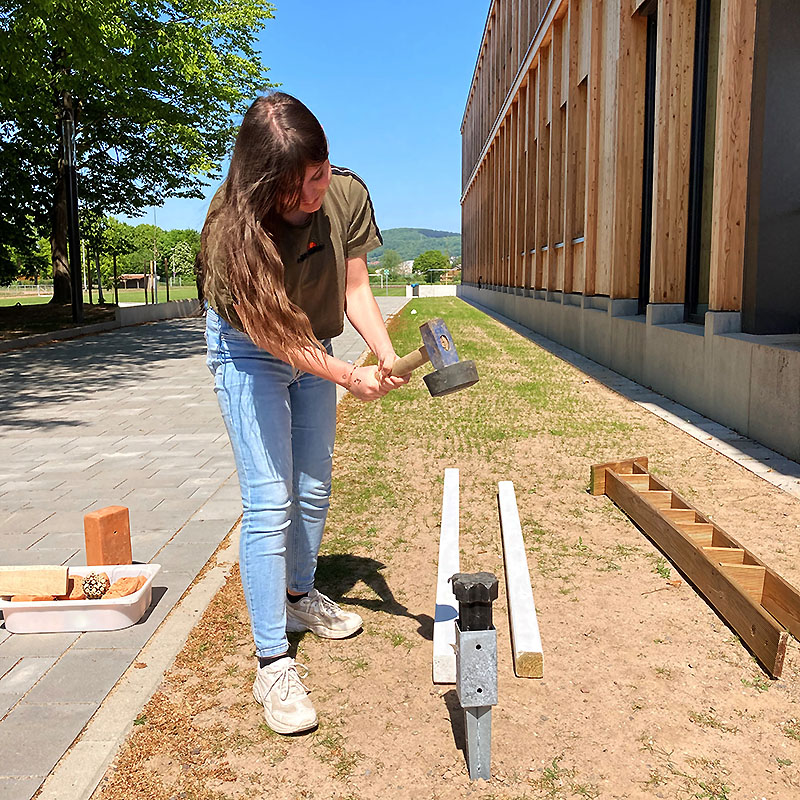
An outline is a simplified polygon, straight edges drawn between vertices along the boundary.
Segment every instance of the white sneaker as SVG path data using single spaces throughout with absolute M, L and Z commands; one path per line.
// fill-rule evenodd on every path
M 323 638 L 339 639 L 348 637 L 360 629 L 363 623 L 362 619 L 358 614 L 344 610 L 329 598 L 315 589 L 311 589 L 307 596 L 296 602 L 286 602 L 287 623 L 286 630 L 290 632 L 310 631 Z
M 314 728 L 317 724 L 317 716 L 312 704 L 307 695 L 308 690 L 302 682 L 294 659 L 287 656 L 258 669 L 253 688 L 253 694 L 256 701 L 263 705 L 265 719 L 270 728 L 280 734 L 296 733 Z

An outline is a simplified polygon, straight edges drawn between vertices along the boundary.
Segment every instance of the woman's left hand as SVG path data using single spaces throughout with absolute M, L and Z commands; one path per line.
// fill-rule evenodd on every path
M 410 376 L 392 376 L 392 368 L 398 357 L 392 348 L 390 348 L 385 351 L 375 353 L 378 363 L 378 372 L 381 382 L 388 383 L 393 389 L 404 384 L 408 383 Z

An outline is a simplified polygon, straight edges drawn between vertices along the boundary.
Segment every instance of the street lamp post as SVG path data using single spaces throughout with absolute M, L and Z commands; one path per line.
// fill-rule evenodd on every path
M 75 116 L 72 97 L 68 91 L 62 94 L 62 113 L 61 117 L 65 183 L 67 200 L 67 234 L 71 284 L 72 318 L 75 323 L 83 322 L 83 295 L 81 283 L 82 276 L 79 238 L 77 179 L 74 148 Z

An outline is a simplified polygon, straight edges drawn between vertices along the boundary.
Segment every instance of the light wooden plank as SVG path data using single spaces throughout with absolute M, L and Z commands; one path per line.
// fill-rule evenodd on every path
M 0 566 L 0 596 L 8 596 L 19 594 L 38 596 L 63 595 L 67 593 L 68 577 L 68 568 L 64 566 L 50 566 L 33 565 L 29 566 Z
M 716 563 L 739 564 L 744 564 L 745 551 L 739 548 L 716 547 L 712 546 L 706 546 L 702 548 L 705 554 L 711 561 Z
M 710 268 L 709 309 L 739 311 L 741 307 L 744 255 L 748 165 L 756 12 L 757 3 L 752 0 L 720 0 L 720 55 L 715 127 L 715 139 Z
M 669 508 L 662 511 L 663 515 L 674 522 L 683 523 L 692 523 L 696 522 L 697 513 L 692 509 L 687 509 Z
M 506 585 L 515 674 L 519 677 L 541 678 L 543 674 L 543 652 L 523 537 L 513 483 L 509 480 L 498 483 L 498 499 L 501 527 Z
M 439 549 L 433 639 L 433 683 L 456 683 L 455 632 L 455 621 L 458 616 L 458 604 L 453 593 L 450 578 L 460 571 L 459 544 L 459 469 L 449 468 L 445 470 L 442 509 L 441 529 Z
M 624 474 L 620 476 L 625 482 L 634 487 L 641 490 L 648 490 L 650 487 L 650 476 L 646 474 L 634 474 L 626 475 Z
M 764 608 L 792 633 L 795 638 L 800 639 L 800 596 L 796 588 L 769 569 L 765 577 L 762 604 Z
M 723 573 L 734 580 L 757 604 L 761 604 L 764 582 L 766 571 L 765 567 L 758 565 L 740 564 L 725 562 L 718 564 Z
M 672 492 L 668 491 L 649 491 L 639 492 L 641 498 L 659 509 L 668 509 L 671 507 L 672 499 Z
M 772 676 L 779 677 L 782 670 L 787 640 L 787 632 L 781 628 L 773 617 L 737 588 L 736 582 L 709 560 L 702 551 L 689 542 L 673 523 L 663 517 L 637 492 L 622 481 L 611 471 L 606 472 L 606 493 L 648 536 L 671 560 L 731 626 Z
M 691 133 L 694 57 L 694 37 L 696 0 L 662 0 L 659 4 L 657 43 L 657 80 L 655 104 L 654 172 L 652 246 L 651 303 L 683 303 L 685 292 Z

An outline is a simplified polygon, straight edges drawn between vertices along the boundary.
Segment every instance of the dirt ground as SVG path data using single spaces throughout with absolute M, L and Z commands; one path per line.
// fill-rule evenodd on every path
M 364 632 L 343 642 L 293 636 L 298 660 L 310 667 L 307 682 L 320 718 L 317 732 L 285 738 L 269 732 L 250 693 L 255 667 L 248 621 L 237 572 L 214 600 L 158 692 L 135 722 L 133 734 L 96 792 L 96 800 L 250 798 L 349 800 L 372 798 L 682 798 L 791 800 L 800 797 L 800 691 L 797 641 L 790 638 L 782 678 L 771 681 L 738 638 L 650 542 L 608 499 L 587 492 L 591 464 L 647 454 L 652 471 L 797 587 L 800 583 L 800 502 L 492 321 L 472 331 L 477 352 L 494 350 L 493 366 L 482 374 L 482 391 L 432 408 L 423 391 L 410 397 L 404 417 L 392 406 L 343 401 L 335 473 L 338 477 L 318 586 L 364 616 Z M 444 468 L 461 469 L 461 569 L 494 571 L 502 580 L 494 611 L 499 653 L 499 702 L 492 715 L 492 781 L 469 782 L 465 763 L 463 720 L 453 687 L 432 685 L 432 624 Z M 544 653 L 544 678 L 518 679 L 513 674 L 496 495 L 498 480 L 513 480 L 526 542 Z M 529 357 L 569 401 L 568 406 L 536 401 L 528 387 Z M 511 434 L 492 436 L 492 420 L 511 420 Z M 352 492 L 358 476 L 373 489 L 363 497 Z M 386 452 L 373 464 L 371 453 Z

